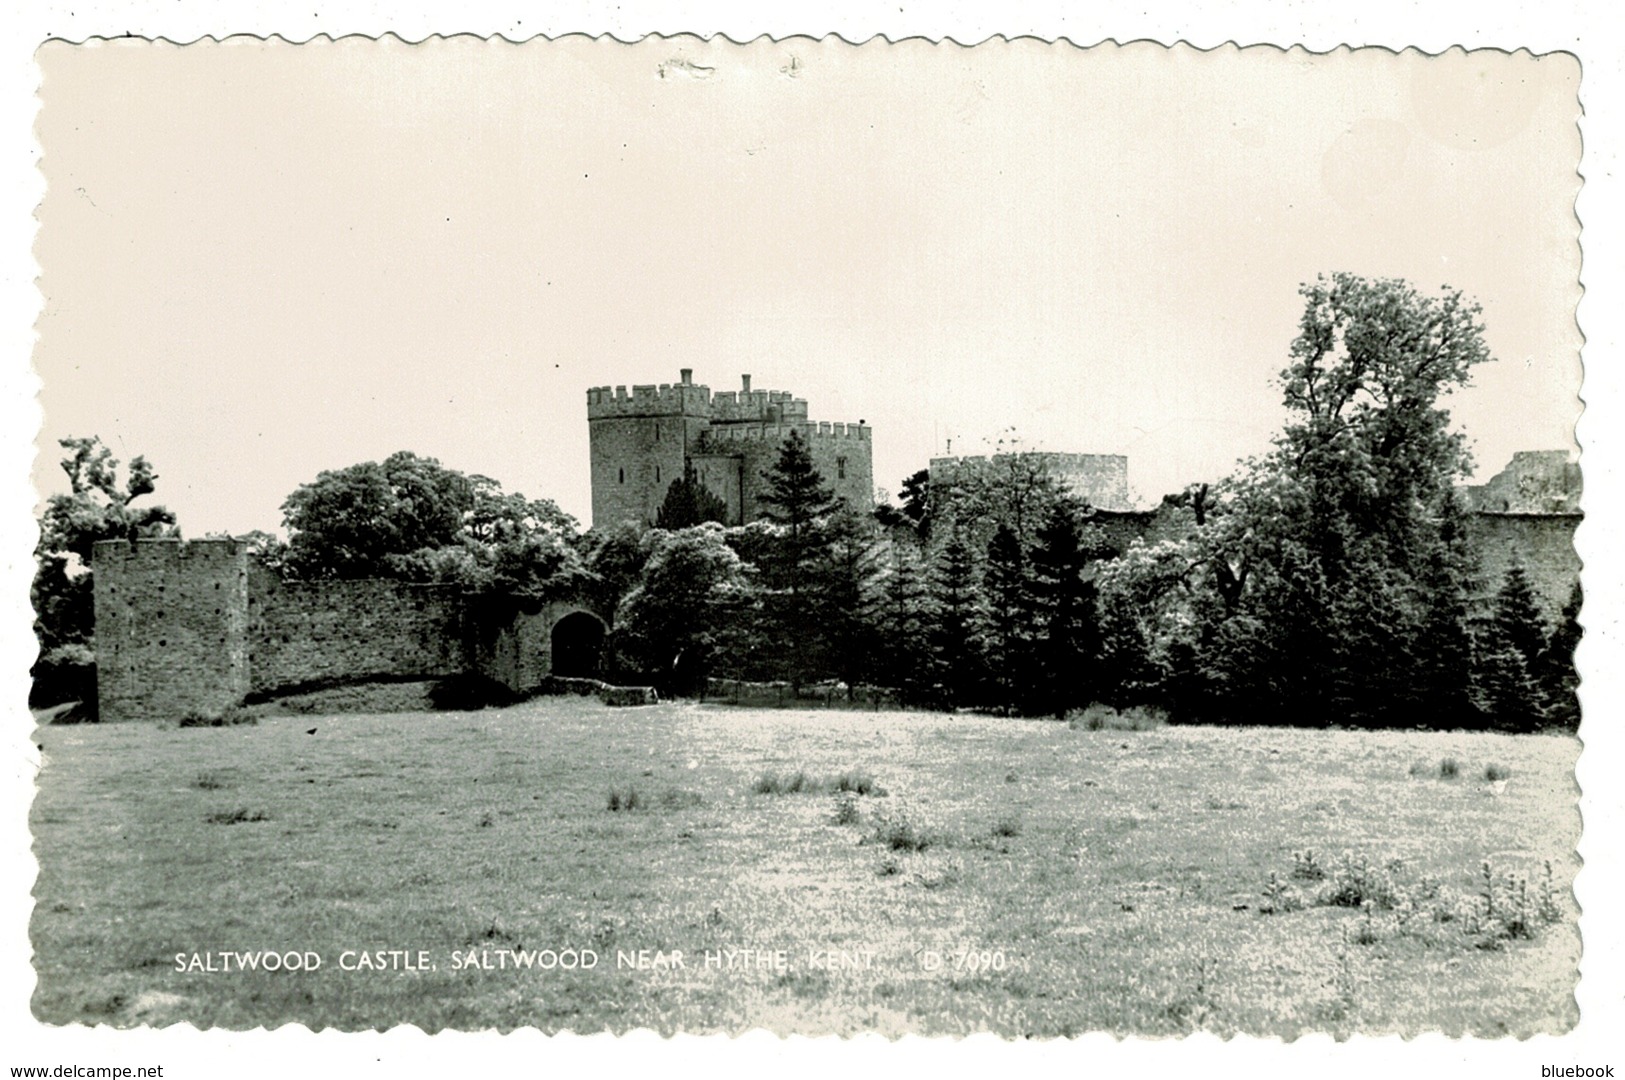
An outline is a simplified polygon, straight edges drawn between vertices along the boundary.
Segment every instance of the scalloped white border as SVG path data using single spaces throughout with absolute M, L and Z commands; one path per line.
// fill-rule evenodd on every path
M 778 1039 L 758 1032 L 737 1040 L 681 1038 L 668 1042 L 644 1032 L 624 1038 L 443 1033 L 430 1037 L 411 1027 L 379 1035 L 312 1034 L 303 1028 L 248 1033 L 50 1028 L 35 1024 L 27 1006 L 33 983 L 26 929 L 33 869 L 26 822 L 35 765 L 25 710 L 6 710 L 4 810 L 0 817 L 6 873 L 0 883 L 0 1070 L 27 1064 L 165 1064 L 166 1076 L 439 1075 L 467 1069 L 514 1073 L 672 1070 L 797 1076 L 890 1067 L 973 1076 L 1013 1064 L 1107 1075 L 1252 1074 L 1311 1068 L 1323 1076 L 1368 1079 L 1373 1069 L 1538 1078 L 1542 1064 L 1625 1064 L 1625 917 L 1619 861 L 1625 849 L 1625 787 L 1618 780 L 1625 723 L 1616 717 L 1620 693 L 1620 535 L 1620 332 L 1622 317 L 1620 219 L 1625 200 L 1618 178 L 1624 53 L 1604 3 L 1484 4 L 1469 10 L 1402 2 L 1263 4 L 1101 2 L 1076 12 L 1059 3 L 712 3 L 568 2 L 537 12 L 522 3 L 385 3 L 212 5 L 195 0 L 43 3 L 15 15 L 0 43 L 5 152 L 0 158 L 5 314 L 0 331 L 0 602 L 13 617 L 0 621 L 0 701 L 22 702 L 33 643 L 26 616 L 34 496 L 28 482 L 39 416 L 29 358 L 40 298 L 33 286 L 32 211 L 43 191 L 32 130 L 39 76 L 31 52 L 46 37 L 161 36 L 177 42 L 244 32 L 290 39 L 390 32 L 412 42 L 435 33 L 498 34 L 511 40 L 578 32 L 633 41 L 648 34 L 721 33 L 736 41 L 836 33 L 850 41 L 912 37 L 972 44 L 996 35 L 1091 43 L 1099 40 L 1304 45 L 1320 52 L 1346 44 L 1441 51 L 1455 45 L 1573 52 L 1581 58 L 1585 185 L 1577 202 L 1584 251 L 1585 413 L 1577 429 L 1585 460 L 1587 519 L 1577 541 L 1586 564 L 1586 640 L 1581 652 L 1586 749 L 1580 764 L 1586 866 L 1576 887 L 1585 913 L 1579 1029 L 1567 1036 L 1523 1043 L 1355 1038 L 1344 1045 L 1313 1036 L 1289 1045 L 1255 1039 L 1118 1042 L 1107 1036 L 1038 1044 L 1009 1044 L 987 1035 L 966 1040 Z

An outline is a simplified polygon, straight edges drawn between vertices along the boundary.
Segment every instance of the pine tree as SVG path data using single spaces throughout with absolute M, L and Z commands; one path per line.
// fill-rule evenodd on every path
M 956 523 L 933 564 L 929 585 L 931 603 L 927 639 L 932 667 L 939 675 L 939 696 L 941 704 L 951 710 L 980 700 L 985 687 L 985 670 L 981 631 L 984 622 L 981 583 L 978 561 L 963 529 Z
M 768 489 L 762 496 L 766 519 L 777 527 L 776 535 L 763 548 L 760 567 L 766 589 L 763 605 L 763 627 L 768 653 L 778 656 L 780 673 L 796 686 L 829 673 L 827 614 L 820 591 L 830 555 L 829 519 L 841 505 L 812 460 L 809 445 L 798 429 L 782 442 L 776 463 L 762 474 Z
M 1023 710 L 1031 704 L 1033 683 L 1034 604 L 1030 584 L 1029 560 L 1015 532 L 1008 525 L 1000 524 L 988 545 L 984 581 L 986 654 L 995 704 L 1007 710 Z
M 1580 681 L 1574 655 L 1583 633 L 1579 620 L 1582 603 L 1581 585 L 1576 582 L 1559 618 L 1538 659 L 1537 674 L 1547 706 L 1548 720 L 1571 730 L 1577 729 L 1580 721 L 1580 708 L 1577 693 Z
M 1507 572 L 1482 635 L 1477 673 L 1482 707 L 1498 728 L 1515 731 L 1537 730 L 1545 720 L 1544 693 L 1537 674 L 1541 656 L 1547 649 L 1547 634 L 1534 600 L 1533 590 L 1525 570 L 1515 563 Z
M 866 681 L 873 670 L 878 636 L 871 615 L 877 575 L 877 545 L 872 521 L 843 505 L 827 520 L 828 547 L 814 586 L 814 610 L 821 613 L 820 623 L 825 639 L 824 652 L 833 673 L 850 687 Z
M 907 704 L 925 704 L 933 698 L 940 672 L 933 653 L 931 637 L 935 613 L 930 592 L 930 581 L 922 565 L 922 555 L 918 546 L 908 541 L 894 538 L 891 543 L 887 568 L 875 596 L 872 621 L 878 632 L 879 646 L 878 652 L 884 674 L 877 680 L 899 688 Z
M 684 476 L 672 482 L 658 511 L 655 526 L 665 530 L 677 530 L 711 522 L 725 523 L 727 516 L 727 507 L 723 500 L 699 482 L 691 462 L 685 463 Z
M 1100 648 L 1094 585 L 1083 578 L 1089 561 L 1074 508 L 1059 501 L 1038 533 L 1037 544 L 1032 555 L 1031 596 L 1038 638 L 1034 644 L 1032 708 L 1063 717 L 1070 706 L 1088 704 L 1095 692 L 1094 664 Z

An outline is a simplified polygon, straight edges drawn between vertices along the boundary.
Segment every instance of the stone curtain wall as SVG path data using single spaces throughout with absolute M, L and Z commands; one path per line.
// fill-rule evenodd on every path
M 257 565 L 250 569 L 247 634 L 251 693 L 263 693 L 306 684 L 375 678 L 442 677 L 468 671 L 469 664 L 464 646 L 462 599 L 456 587 L 415 584 L 384 580 L 286 582 Z
M 534 691 L 551 675 L 553 626 L 565 615 L 588 609 L 567 600 L 550 603 L 535 612 L 498 616 L 481 633 L 462 593 L 455 587 L 380 580 L 288 582 L 262 567 L 234 540 L 143 540 L 98 543 L 94 552 L 96 639 L 100 715 L 103 720 L 178 721 L 191 713 L 213 718 L 251 695 L 271 695 L 316 685 L 391 679 L 434 679 L 479 671 L 518 692 Z
M 227 540 L 139 540 L 98 542 L 93 553 L 95 624 L 99 709 L 102 720 L 145 719 L 179 720 L 191 712 L 213 717 L 242 700 L 250 681 L 246 635 L 248 566 L 245 553 L 235 542 Z

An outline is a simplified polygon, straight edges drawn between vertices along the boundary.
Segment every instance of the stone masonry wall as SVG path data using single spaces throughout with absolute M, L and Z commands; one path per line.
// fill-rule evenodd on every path
M 1555 625 L 1571 595 L 1575 583 L 1580 580 L 1581 563 L 1573 543 L 1575 532 L 1581 519 L 1580 514 L 1503 514 L 1480 512 L 1470 516 L 1470 536 L 1479 556 L 1482 594 L 1487 598 L 1494 596 L 1501 586 L 1507 572 L 1514 563 L 1522 565 L 1529 577 L 1538 607 L 1549 628 Z
M 245 551 L 231 540 L 156 540 L 98 542 L 93 555 L 96 652 L 100 717 L 107 721 L 131 719 L 179 721 L 191 712 L 213 717 L 240 701 L 250 685 L 246 642 L 248 566 Z
M 249 572 L 247 638 L 251 692 L 261 693 L 316 682 L 388 677 L 442 677 L 468 671 L 469 661 L 464 644 L 461 594 L 455 587 L 413 584 L 384 580 L 286 582 L 256 564 Z

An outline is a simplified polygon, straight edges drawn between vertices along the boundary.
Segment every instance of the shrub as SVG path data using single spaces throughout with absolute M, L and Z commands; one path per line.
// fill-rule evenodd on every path
M 1430 775 L 1433 771 L 1431 766 L 1426 761 L 1418 760 L 1412 763 L 1409 769 L 1409 775 L 1413 777 L 1419 777 Z
M 432 708 L 442 711 L 471 711 L 514 704 L 523 697 L 496 680 L 480 674 L 460 674 L 439 680 L 427 695 Z
M 1460 770 L 1459 762 L 1452 756 L 1441 759 L 1438 768 L 1438 774 L 1441 779 L 1455 779 L 1459 776 Z
M 675 788 L 668 788 L 653 796 L 639 790 L 634 786 L 628 785 L 625 789 L 612 789 L 607 795 L 606 806 L 610 812 L 631 812 L 646 811 L 658 808 L 668 811 L 684 809 L 702 805 L 704 800 L 699 793 Z
M 1299 910 L 1303 907 L 1303 901 L 1299 893 L 1272 871 L 1263 893 L 1264 901 L 1259 910 L 1265 914 L 1286 913 Z
M 869 833 L 865 838 L 866 842 L 880 844 L 892 851 L 918 853 L 943 843 L 943 838 L 916 824 L 906 813 L 895 811 L 882 815 L 877 815 Z
M 823 792 L 842 794 L 885 796 L 888 792 L 869 774 L 862 771 L 847 771 L 828 779 L 820 779 L 801 769 L 791 773 L 763 773 L 753 783 L 751 789 L 755 794 L 811 794 Z
M 1485 780 L 1492 782 L 1504 781 L 1511 777 L 1511 769 L 1499 764 L 1493 763 L 1486 766 L 1484 773 Z
M 44 708 L 77 700 L 83 708 L 58 714 L 53 723 L 94 721 L 97 698 L 96 668 L 94 653 L 89 647 L 81 644 L 65 644 L 44 652 L 31 669 L 32 681 L 28 702 L 31 708 Z

